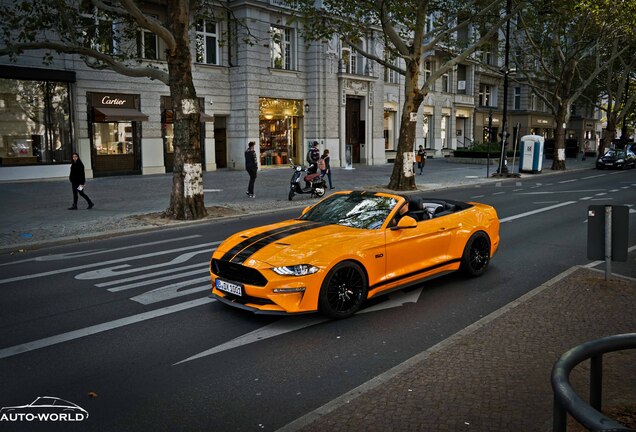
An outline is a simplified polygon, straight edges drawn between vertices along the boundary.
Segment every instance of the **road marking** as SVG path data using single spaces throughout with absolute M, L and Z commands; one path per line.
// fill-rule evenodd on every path
M 182 237 L 145 243 L 131 245 L 118 248 L 108 249 L 92 249 L 81 251 L 35 257 L 7 263 L 0 264 L 2 266 L 16 264 L 33 261 L 38 261 L 40 262 L 69 259 L 74 259 L 80 256 L 87 256 L 105 253 L 109 253 L 124 250 L 168 243 L 170 242 L 181 241 L 201 237 L 201 235 L 191 235 Z
M 590 176 L 584 177 L 582 177 L 582 179 L 587 180 L 587 179 L 591 179 L 605 176 L 607 174 L 599 174 Z
M 560 184 L 569 183 L 579 181 L 578 179 L 569 179 L 571 180 L 566 180 L 558 182 Z
M 286 318 L 236 338 L 223 344 L 214 347 L 174 364 L 176 365 L 221 352 L 291 332 L 328 321 L 328 318 L 324 318 L 320 316 L 310 316 L 306 315 Z M 411 291 L 406 292 L 402 290 L 392 293 L 387 300 L 373 306 L 361 310 L 356 314 L 374 312 L 402 306 L 408 303 L 417 303 L 423 288 L 419 288 Z
M 485 197 L 485 195 L 478 195 L 470 197 L 472 199 L 476 199 Z
M 75 279 L 82 280 L 98 279 L 110 277 L 116 277 L 125 274 L 135 273 L 147 270 L 151 270 L 156 268 L 160 268 L 183 263 L 200 254 L 211 254 L 210 249 L 206 247 L 206 248 L 199 251 L 194 251 L 179 255 L 171 260 L 166 262 L 145 266 L 133 268 L 128 264 L 113 266 L 101 269 L 93 270 L 75 275 Z
M 150 279 L 118 286 L 117 287 L 109 288 L 108 291 L 113 292 L 117 292 L 134 288 L 150 285 L 156 283 L 164 282 L 185 277 L 199 274 L 204 273 L 203 269 L 199 268 L 200 269 L 193 270 L 186 272 L 165 276 L 158 278 Z M 208 276 L 209 279 L 209 273 L 205 272 Z
M 243 335 L 218 346 L 214 347 L 176 363 L 173 366 L 214 354 L 256 342 L 273 337 L 291 332 L 328 321 L 328 318 L 312 316 L 298 316 L 284 318 L 276 322 Z
M 525 192 L 520 195 L 530 195 L 549 194 L 554 194 L 565 193 L 569 194 L 576 193 L 588 193 L 601 191 L 604 189 L 594 189 L 590 190 L 576 190 L 554 191 L 547 191 Z
M 140 259 L 168 254 L 188 250 L 204 247 L 216 246 L 221 242 L 212 242 L 174 249 L 161 251 L 129 257 L 120 258 L 112 260 L 99 262 L 78 266 L 70 267 L 44 272 L 20 276 L 4 279 L 0 279 L 0 284 L 8 283 L 59 274 L 66 273 L 78 270 L 82 270 L 111 264 L 115 264 L 123 262 L 128 262 L 132 260 Z
M 29 342 L 22 344 L 0 349 L 0 359 L 8 358 L 20 354 L 66 342 L 118 328 L 178 312 L 213 302 L 217 300 L 205 297 L 147 312 L 115 320 L 45 338 Z
M 493 196 L 503 194 L 505 194 L 505 192 L 497 192 L 492 194 Z
M 512 216 L 500 219 L 500 223 L 503 223 L 518 219 L 532 215 L 551 210 L 569 205 L 576 203 L 576 201 L 568 201 L 566 202 L 538 209 Z
M 167 274 L 174 273 L 195 268 L 200 268 L 208 267 L 209 263 L 205 262 L 206 263 L 199 263 L 181 267 L 177 267 L 136 276 L 129 277 L 122 279 L 114 280 L 106 282 L 95 284 L 96 287 L 106 287 L 119 284 L 161 275 Z
M 211 282 L 210 277 L 208 274 L 207 276 L 195 279 L 185 281 L 169 285 L 159 288 L 153 290 L 131 298 L 129 299 L 144 305 L 147 305 L 198 292 L 206 291 L 211 292 Z M 195 283 L 199 283 L 201 282 L 206 282 L 206 284 L 191 288 L 182 290 L 179 289 Z
M 203 192 L 220 192 L 223 190 L 221 189 L 203 189 Z

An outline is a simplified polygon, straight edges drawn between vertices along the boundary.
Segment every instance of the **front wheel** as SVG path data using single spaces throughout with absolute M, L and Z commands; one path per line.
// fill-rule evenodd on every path
M 293 198 L 295 194 L 295 191 L 293 186 L 292 186 L 289 191 L 288 198 L 288 199 L 290 202 Z
M 486 233 L 481 231 L 475 233 L 471 236 L 466 244 L 462 257 L 460 267 L 462 271 L 470 276 L 479 276 L 484 273 L 490 262 L 490 253 L 491 247 L 490 240 Z
M 354 262 L 345 261 L 338 264 L 331 269 L 323 282 L 319 296 L 319 311 L 326 316 L 337 319 L 347 318 L 356 313 L 361 307 L 366 299 L 368 288 L 368 284 L 366 274 L 361 266 Z

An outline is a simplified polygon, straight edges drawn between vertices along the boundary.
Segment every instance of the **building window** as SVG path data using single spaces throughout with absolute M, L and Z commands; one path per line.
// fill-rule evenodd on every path
M 0 123 L 0 165 L 5 166 L 44 163 L 69 163 L 72 154 L 73 132 L 71 125 L 71 109 L 68 84 L 60 82 L 0 79 L 0 106 L 3 114 Z
M 364 60 L 362 56 L 351 46 L 343 43 L 341 50 L 341 72 L 349 74 L 357 74 L 361 75 L 364 74 Z
M 196 62 L 215 65 L 219 65 L 219 57 L 218 30 L 218 25 L 216 22 L 209 20 L 198 20 L 196 27 Z
M 533 92 L 530 96 L 530 110 L 535 111 L 537 110 L 537 99 L 535 94 Z
M 442 88 L 442 92 L 449 92 L 449 73 L 444 73 L 441 78 Z
M 158 44 L 158 39 L 157 35 L 145 29 L 143 29 L 140 31 L 138 43 L 139 57 L 150 60 L 158 60 L 159 49 Z
M 448 117 L 446 116 L 442 116 L 440 125 L 440 129 L 442 148 L 448 148 L 447 131 L 447 127 Z
M 479 106 L 485 107 L 489 107 L 494 106 L 492 103 L 493 101 L 491 86 L 487 84 L 480 84 L 479 95 Z
M 384 81 L 389 84 L 398 84 L 399 82 L 399 73 L 385 66 L 384 71 Z M 391 64 L 398 67 L 398 63 L 397 59 L 393 60 L 387 58 L 386 61 Z
M 295 69 L 295 49 L 292 29 L 275 26 L 270 26 L 270 47 L 271 67 L 276 69 L 293 70 Z
M 431 60 L 425 60 L 423 64 L 423 72 L 424 80 L 427 81 L 430 77 L 432 73 L 433 69 Z M 433 90 L 432 87 L 431 90 Z
M 516 110 L 520 110 L 521 108 L 521 87 L 515 87 L 514 90 L 514 109 Z

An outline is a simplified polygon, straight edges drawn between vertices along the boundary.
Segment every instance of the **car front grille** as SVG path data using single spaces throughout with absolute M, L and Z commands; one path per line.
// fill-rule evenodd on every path
M 211 265 L 211 269 L 214 274 L 222 278 L 226 278 L 232 281 L 255 286 L 265 286 L 268 281 L 258 270 L 238 264 L 227 261 L 212 259 Z

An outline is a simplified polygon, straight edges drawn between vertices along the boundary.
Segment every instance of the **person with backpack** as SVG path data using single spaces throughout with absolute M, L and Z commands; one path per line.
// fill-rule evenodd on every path
M 330 189 L 334 189 L 332 182 L 331 176 L 330 161 L 329 150 L 325 149 L 322 156 L 320 158 L 318 164 L 318 168 L 321 173 L 321 177 L 327 176 L 329 183 Z

